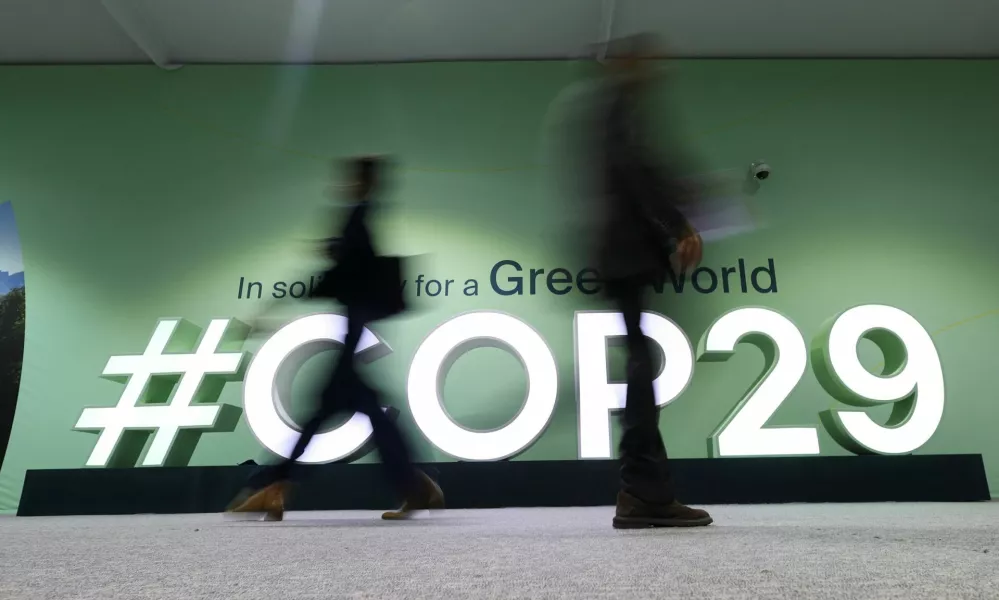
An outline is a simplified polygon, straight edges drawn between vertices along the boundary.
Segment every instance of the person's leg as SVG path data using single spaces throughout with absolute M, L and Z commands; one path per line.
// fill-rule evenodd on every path
M 644 287 L 639 280 L 625 280 L 615 282 L 608 287 L 624 321 L 628 355 L 626 404 L 622 417 L 623 431 L 620 445 L 622 490 L 648 502 L 667 503 L 673 500 L 673 489 L 665 447 L 658 426 L 658 408 L 655 403 L 652 343 L 642 332 L 640 323 L 643 306 Z
M 402 497 L 406 497 L 417 485 L 416 470 L 412 462 L 409 446 L 397 424 L 386 413 L 379 404 L 379 397 L 376 391 L 358 377 L 353 383 L 353 408 L 367 416 L 371 422 L 373 439 L 379 453 L 382 464 L 390 481 Z
M 306 424 L 302 429 L 290 456 L 279 463 L 275 468 L 273 477 L 275 481 L 286 481 L 292 479 L 294 468 L 312 440 L 319 430 L 337 411 L 333 403 L 327 401 L 327 397 L 334 398 L 339 395 L 334 391 L 335 387 L 332 382 L 327 386 L 328 392 L 324 392 L 319 404 Z
M 311 441 L 325 423 L 335 415 L 347 409 L 351 392 L 351 377 L 353 373 L 353 355 L 360 338 L 360 333 L 363 329 L 363 324 L 351 325 L 348 319 L 348 329 L 344 342 L 329 379 L 319 397 L 311 416 L 303 427 L 290 455 L 273 468 L 270 475 L 272 481 L 286 481 L 292 478 L 294 468 Z
M 328 420 L 333 413 L 330 406 L 324 401 L 318 406 L 302 431 L 290 456 L 277 464 L 257 471 L 251 478 L 247 486 L 230 505 L 229 511 L 239 513 L 266 513 L 268 520 L 283 520 L 285 498 L 289 483 L 292 479 L 295 465 L 320 427 Z
M 435 508 L 443 508 L 444 501 L 443 494 L 438 485 L 413 465 L 410 447 L 400 428 L 385 412 L 380 405 L 378 392 L 367 384 L 358 372 L 352 354 L 351 360 L 341 363 L 342 370 L 337 374 L 343 382 L 344 403 L 352 411 L 360 412 L 369 418 L 372 428 L 373 440 L 377 448 L 388 478 L 404 501 L 401 509 L 383 514 L 385 519 L 404 519 L 409 517 L 413 511 Z M 345 347 L 355 348 L 365 325 L 363 314 L 356 310 L 348 314 L 348 331 Z
M 444 508 L 443 493 L 438 485 L 425 474 L 413 465 L 409 446 L 400 428 L 385 412 L 379 404 L 379 397 L 376 391 L 364 382 L 362 378 L 355 372 L 350 380 L 350 408 L 367 416 L 371 422 L 373 438 L 387 476 L 403 502 L 399 510 L 389 511 L 382 515 L 384 519 L 393 520 L 408 519 L 414 511 Z
M 676 502 L 667 454 L 658 425 L 658 408 L 655 401 L 652 343 L 641 330 L 644 286 L 641 280 L 610 281 L 607 289 L 622 315 L 625 324 L 628 353 L 628 366 L 626 404 L 622 419 L 623 429 L 620 448 L 621 460 L 621 490 L 618 496 L 614 526 L 618 528 L 665 526 L 697 526 L 710 524 L 713 519 L 704 511 L 690 508 Z
M 341 351 L 328 382 L 319 398 L 315 409 L 303 428 L 289 457 L 275 465 L 263 468 L 251 477 L 247 487 L 240 493 L 227 510 L 234 512 L 266 512 L 269 518 L 276 520 L 283 518 L 284 498 L 288 483 L 292 478 L 295 466 L 318 431 L 333 415 L 347 409 L 346 402 L 350 395 L 350 377 L 353 372 L 353 355 L 363 330 L 363 324 L 355 323 L 348 319 L 348 331 Z
M 298 460 L 304 453 L 313 438 L 322 426 L 332 416 L 333 412 L 323 405 L 318 405 L 303 428 L 289 457 L 283 459 L 274 465 L 262 468 L 251 478 L 249 486 L 257 489 L 278 482 L 285 482 L 294 479 L 294 469 Z

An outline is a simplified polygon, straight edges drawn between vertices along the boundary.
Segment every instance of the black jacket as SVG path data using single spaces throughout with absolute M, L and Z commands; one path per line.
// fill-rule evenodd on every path
M 320 284 L 312 295 L 337 300 L 351 309 L 365 314 L 365 320 L 374 320 L 396 314 L 405 308 L 402 292 L 401 262 L 398 257 L 384 257 L 377 254 L 367 222 L 371 207 L 370 202 L 361 202 L 353 208 L 340 237 L 328 239 L 326 243 L 327 256 L 335 263 L 326 271 Z
M 619 80 L 608 85 L 598 106 L 595 125 L 597 129 L 595 171 L 599 178 L 600 218 L 597 233 L 596 256 L 597 268 L 605 278 L 615 278 L 652 275 L 668 267 L 668 259 L 676 240 L 681 234 L 687 222 L 677 206 L 684 198 L 684 192 L 678 183 L 676 175 L 660 162 L 644 138 L 649 126 L 640 119 L 639 91 Z
M 370 232 L 367 225 L 367 220 L 370 210 L 370 202 L 361 202 L 353 207 L 340 237 L 327 240 L 327 252 L 330 258 L 338 263 L 361 267 L 368 265 L 377 256 Z

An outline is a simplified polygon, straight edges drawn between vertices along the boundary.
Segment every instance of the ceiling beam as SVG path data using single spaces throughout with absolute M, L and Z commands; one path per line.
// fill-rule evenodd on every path
M 104 8 L 122 29 L 140 48 L 154 64 L 165 70 L 175 70 L 184 65 L 170 61 L 167 47 L 149 24 L 140 9 L 136 8 L 136 2 L 129 0 L 101 0 Z

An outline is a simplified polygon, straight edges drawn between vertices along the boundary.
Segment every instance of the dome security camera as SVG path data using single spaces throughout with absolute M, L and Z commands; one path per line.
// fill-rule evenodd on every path
M 761 160 L 753 162 L 750 166 L 749 173 L 750 177 L 761 181 L 767 179 L 770 175 L 772 167 L 764 161 Z
M 759 189 L 762 181 L 767 179 L 771 173 L 771 166 L 764 161 L 759 160 L 752 163 L 749 167 L 745 181 L 744 188 L 744 193 L 751 195 L 755 194 Z

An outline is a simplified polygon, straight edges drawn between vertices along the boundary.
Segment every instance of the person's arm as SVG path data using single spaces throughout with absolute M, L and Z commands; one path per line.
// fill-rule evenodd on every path
M 678 208 L 683 192 L 670 172 L 665 173 L 655 165 L 653 151 L 643 144 L 640 136 L 641 132 L 636 130 L 635 115 L 627 97 L 620 96 L 615 100 L 606 126 L 607 144 L 606 153 L 610 174 L 614 181 L 613 185 L 620 196 L 632 202 L 642 215 L 663 237 L 663 241 L 680 238 L 690 227 L 686 218 Z
M 647 166 L 648 172 L 646 194 L 638 193 L 639 197 L 657 228 L 671 240 L 676 240 L 676 245 L 669 261 L 676 272 L 683 272 L 695 268 L 701 261 L 703 253 L 703 243 L 700 235 L 677 205 L 687 202 L 692 191 L 683 186 L 675 174 L 668 172 L 662 174 L 652 170 L 652 166 Z

